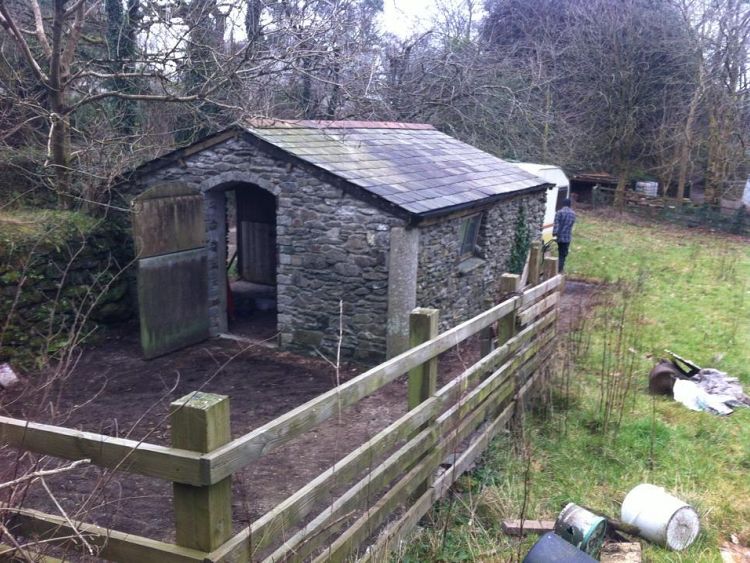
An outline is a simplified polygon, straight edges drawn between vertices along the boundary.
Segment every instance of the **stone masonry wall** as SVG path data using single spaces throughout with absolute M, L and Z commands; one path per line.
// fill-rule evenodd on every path
M 57 211 L 37 218 L 42 226 L 29 236 L 20 236 L 16 233 L 0 232 L 0 363 L 7 361 L 22 369 L 35 369 L 59 357 L 72 348 L 96 338 L 100 331 L 98 325 L 122 321 L 132 316 L 133 309 L 127 276 L 124 270 L 132 260 L 132 245 L 123 244 L 120 232 L 109 223 L 80 217 L 75 222 L 65 217 L 65 212 Z
M 304 169 L 267 155 L 243 139 L 231 139 L 157 171 L 130 189 L 131 197 L 151 185 L 167 181 L 177 181 L 201 189 L 206 195 L 206 233 L 209 252 L 209 313 L 214 334 L 227 329 L 222 323 L 225 301 L 223 269 L 226 259 L 225 189 L 235 187 L 237 182 L 253 183 L 277 196 L 277 234 L 278 256 L 277 280 L 278 326 L 282 347 L 310 351 L 316 348 L 332 357 L 337 345 L 339 321 L 339 299 L 344 301 L 342 354 L 348 358 L 381 360 L 385 354 L 388 278 L 387 260 L 391 227 L 403 225 L 403 221 L 387 214 L 314 177 Z
M 519 205 L 525 205 L 529 228 L 532 238 L 540 236 L 545 206 L 545 192 L 540 192 L 499 202 L 484 212 L 477 243 L 481 260 L 474 261 L 476 268 L 464 273 L 459 267 L 460 229 L 465 217 L 453 218 L 441 223 L 422 227 L 420 231 L 420 243 L 417 290 L 417 306 L 437 308 L 440 312 L 440 329 L 444 330 L 468 319 L 481 312 L 484 298 L 496 293 L 498 276 L 506 272 L 515 234 Z

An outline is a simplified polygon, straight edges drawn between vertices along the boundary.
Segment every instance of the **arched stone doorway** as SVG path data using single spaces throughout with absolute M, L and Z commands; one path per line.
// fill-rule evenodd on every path
M 258 340 L 270 340 L 277 333 L 276 282 L 277 259 L 276 228 L 277 199 L 274 193 L 251 182 L 231 180 L 211 187 L 206 192 L 206 235 L 209 251 L 209 300 L 212 323 L 217 333 L 226 333 Z

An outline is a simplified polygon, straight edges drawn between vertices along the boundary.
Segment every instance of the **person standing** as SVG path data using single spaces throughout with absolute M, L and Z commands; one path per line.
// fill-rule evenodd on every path
M 554 221 L 553 232 L 553 237 L 556 237 L 558 248 L 558 272 L 563 273 L 566 259 L 572 238 L 572 232 L 573 226 L 576 220 L 576 215 L 571 206 L 571 200 L 567 198 L 562 201 L 562 208 L 556 212 Z

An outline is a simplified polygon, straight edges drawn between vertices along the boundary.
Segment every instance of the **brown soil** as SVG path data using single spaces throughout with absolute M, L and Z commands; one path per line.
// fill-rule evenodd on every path
M 602 286 L 587 281 L 567 279 L 565 283 L 565 290 L 560 303 L 559 311 L 558 330 L 563 334 L 576 330 L 581 321 L 591 312 L 598 302 Z
M 69 377 L 44 390 L 31 385 L 0 396 L 3 415 L 162 444 L 169 444 L 168 410 L 170 402 L 195 390 L 231 396 L 231 421 L 233 437 L 241 436 L 336 385 L 336 371 L 327 361 L 269 349 L 263 346 L 221 339 L 216 339 L 149 361 L 141 360 L 136 331 L 132 329 L 113 334 L 95 348 L 85 350 Z M 404 376 L 311 431 L 282 446 L 234 476 L 233 487 L 235 530 L 239 530 L 274 506 L 401 415 L 406 412 L 406 384 Z M 122 473 L 106 473 L 93 466 L 47 479 L 52 491 L 71 517 L 155 539 L 172 540 L 174 535 L 170 484 L 155 479 Z M 478 342 L 474 339 L 440 357 L 439 386 L 454 377 L 478 358 Z M 561 308 L 563 329 L 570 329 L 570 319 L 585 311 L 592 285 L 568 281 Z M 55 506 L 38 482 L 29 488 L 24 505 L 55 513 Z M 28 465 L 32 458 L 18 460 L 7 449 L 0 459 L 0 484 Z M 345 365 L 339 375 L 341 382 L 365 370 L 365 366 Z M 61 462 L 52 459 L 41 462 L 53 468 Z M 8 490 L 0 491 L 0 501 L 8 501 Z M 42 406 L 39 397 L 49 397 Z

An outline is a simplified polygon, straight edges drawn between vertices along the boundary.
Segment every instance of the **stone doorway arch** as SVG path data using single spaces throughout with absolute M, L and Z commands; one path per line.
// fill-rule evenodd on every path
M 213 177 L 202 185 L 206 202 L 206 233 L 209 267 L 209 312 L 213 331 L 218 334 L 225 333 L 256 339 L 266 340 L 277 333 L 276 301 L 277 297 L 276 278 L 278 251 L 276 241 L 277 219 L 277 191 L 252 178 L 232 173 L 225 173 Z

